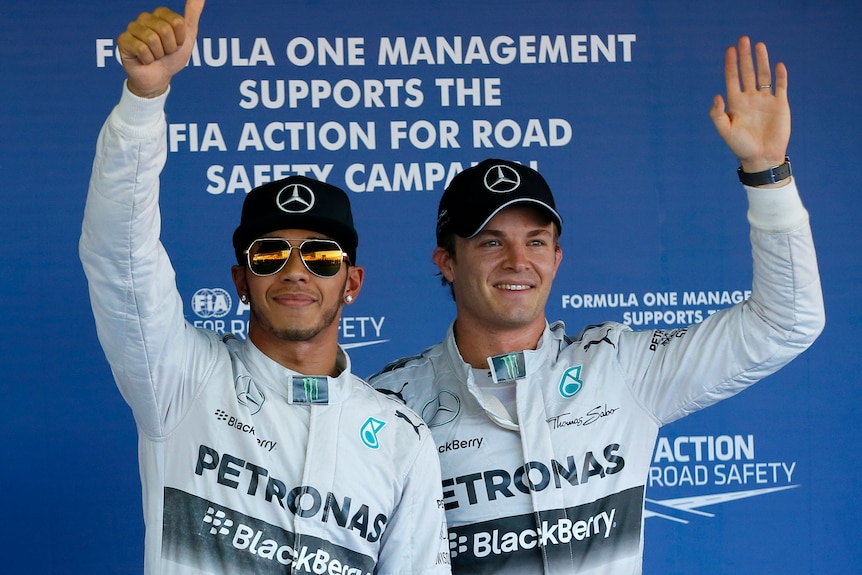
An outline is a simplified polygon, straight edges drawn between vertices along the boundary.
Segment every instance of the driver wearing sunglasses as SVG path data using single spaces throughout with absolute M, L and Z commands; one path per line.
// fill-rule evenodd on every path
M 178 193 L 158 180 L 167 156 L 165 108 L 171 76 L 183 70 L 194 45 L 203 1 L 188 0 L 185 17 L 162 7 L 139 16 L 117 40 L 127 77 L 120 100 L 100 132 L 79 247 L 88 282 L 99 339 L 121 393 L 132 409 L 138 429 L 145 538 L 144 572 L 181 575 L 283 572 L 374 573 L 381 575 L 447 575 L 450 571 L 439 462 L 432 436 L 415 412 L 373 389 L 352 373 L 350 358 L 338 342 L 338 326 L 343 306 L 356 301 L 365 273 L 356 263 L 357 235 L 347 194 L 336 186 L 296 175 L 249 191 L 232 241 L 237 264 L 230 269 L 237 293 L 250 309 L 247 340 L 199 328 L 186 321 L 173 267 L 160 240 L 159 192 Z M 161 49 L 149 54 L 154 39 L 163 41 Z
M 237 292 L 250 309 L 249 339 L 268 356 L 280 358 L 304 373 L 336 375 L 344 368 L 338 364 L 338 321 L 343 305 L 354 302 L 362 286 L 365 270 L 355 264 L 358 240 L 347 195 L 340 188 L 302 176 L 295 176 L 261 186 L 249 193 L 244 203 L 240 224 L 232 237 L 238 264 L 232 268 L 232 274 Z

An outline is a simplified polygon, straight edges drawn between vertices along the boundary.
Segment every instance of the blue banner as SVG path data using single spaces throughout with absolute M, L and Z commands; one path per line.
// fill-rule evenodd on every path
M 847 341 L 862 320 L 858 286 L 862 280 L 860 140 L 860 9 L 851 1 L 602 2 L 550 0 L 453 2 L 226 0 L 207 4 L 192 62 L 174 81 L 167 107 L 169 154 L 162 182 L 163 241 L 172 258 L 189 323 L 245 336 L 249 313 L 233 289 L 229 268 L 234 262 L 230 239 L 246 192 L 257 184 L 300 173 L 341 186 L 350 194 L 360 238 L 358 261 L 367 271 L 360 298 L 341 317 L 340 338 L 361 377 L 441 340 L 454 315 L 454 305 L 431 260 L 437 204 L 446 182 L 459 170 L 490 156 L 530 163 L 548 179 L 563 218 L 563 261 L 546 312 L 576 333 L 585 325 L 613 319 L 639 329 L 671 329 L 696 322 L 747 297 L 752 279 L 745 194 L 736 177 L 736 160 L 717 134 L 707 113 L 715 94 L 724 92 L 723 54 L 743 33 L 767 44 L 772 60 L 787 63 L 793 126 L 789 152 L 800 191 L 811 216 L 826 301 L 827 329 L 808 352 L 746 393 L 663 428 L 647 483 L 645 573 L 857 573 L 862 551 L 851 523 L 862 507 L 850 468 L 860 459 L 859 354 Z M 0 352 L 8 380 L 0 418 L 5 466 L 0 478 L 2 572 L 10 573 L 139 573 L 143 563 L 143 527 L 134 420 L 116 388 L 96 337 L 77 245 L 96 135 L 118 97 L 125 76 L 116 56 L 116 37 L 138 13 L 155 7 L 128 0 L 88 3 L 7 1 L 0 23 L 3 81 L 0 85 L 0 177 L 3 193 L 2 312 L 11 342 Z

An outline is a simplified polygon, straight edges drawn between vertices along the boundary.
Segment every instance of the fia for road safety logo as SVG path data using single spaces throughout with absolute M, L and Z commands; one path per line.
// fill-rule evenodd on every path
M 205 318 L 221 318 L 226 316 L 232 310 L 232 299 L 229 293 L 225 290 L 221 288 L 201 288 L 194 293 L 191 299 L 191 308 L 198 317 Z

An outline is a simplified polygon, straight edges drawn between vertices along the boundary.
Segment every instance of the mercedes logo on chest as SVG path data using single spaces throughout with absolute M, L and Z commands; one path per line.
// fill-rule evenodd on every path
M 435 398 L 430 401 L 423 407 L 421 415 L 422 419 L 426 422 L 429 428 L 443 426 L 453 421 L 459 415 L 461 408 L 461 401 L 459 397 L 453 393 L 447 390 L 442 390 Z
M 493 166 L 487 171 L 484 177 L 484 183 L 486 188 L 492 192 L 501 193 L 507 193 L 516 190 L 520 184 L 520 176 L 516 170 L 509 166 L 500 164 Z
M 276 204 L 283 212 L 296 214 L 308 212 L 314 204 L 315 200 L 314 194 L 310 188 L 302 184 L 296 183 L 292 183 L 280 190 L 276 198 Z

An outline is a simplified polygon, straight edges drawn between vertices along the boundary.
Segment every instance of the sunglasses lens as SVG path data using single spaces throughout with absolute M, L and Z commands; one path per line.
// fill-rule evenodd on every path
M 266 276 L 274 274 L 281 270 L 290 256 L 291 250 L 290 242 L 281 238 L 263 238 L 254 241 L 248 249 L 248 265 L 252 272 L 259 276 Z M 305 240 L 300 247 L 300 253 L 305 266 L 310 272 L 321 277 L 331 277 L 336 275 L 341 268 L 343 253 L 340 247 L 334 240 Z
M 289 257 L 290 253 L 290 246 L 284 239 L 259 239 L 252 243 L 248 251 L 248 262 L 250 270 L 257 275 L 264 276 L 271 275 L 277 272 L 282 268 Z
M 337 274 L 340 270 L 343 258 L 343 253 L 340 247 L 336 242 L 327 240 L 307 240 L 301 244 L 301 252 L 302 258 L 308 270 L 316 275 L 323 277 L 331 277 Z

